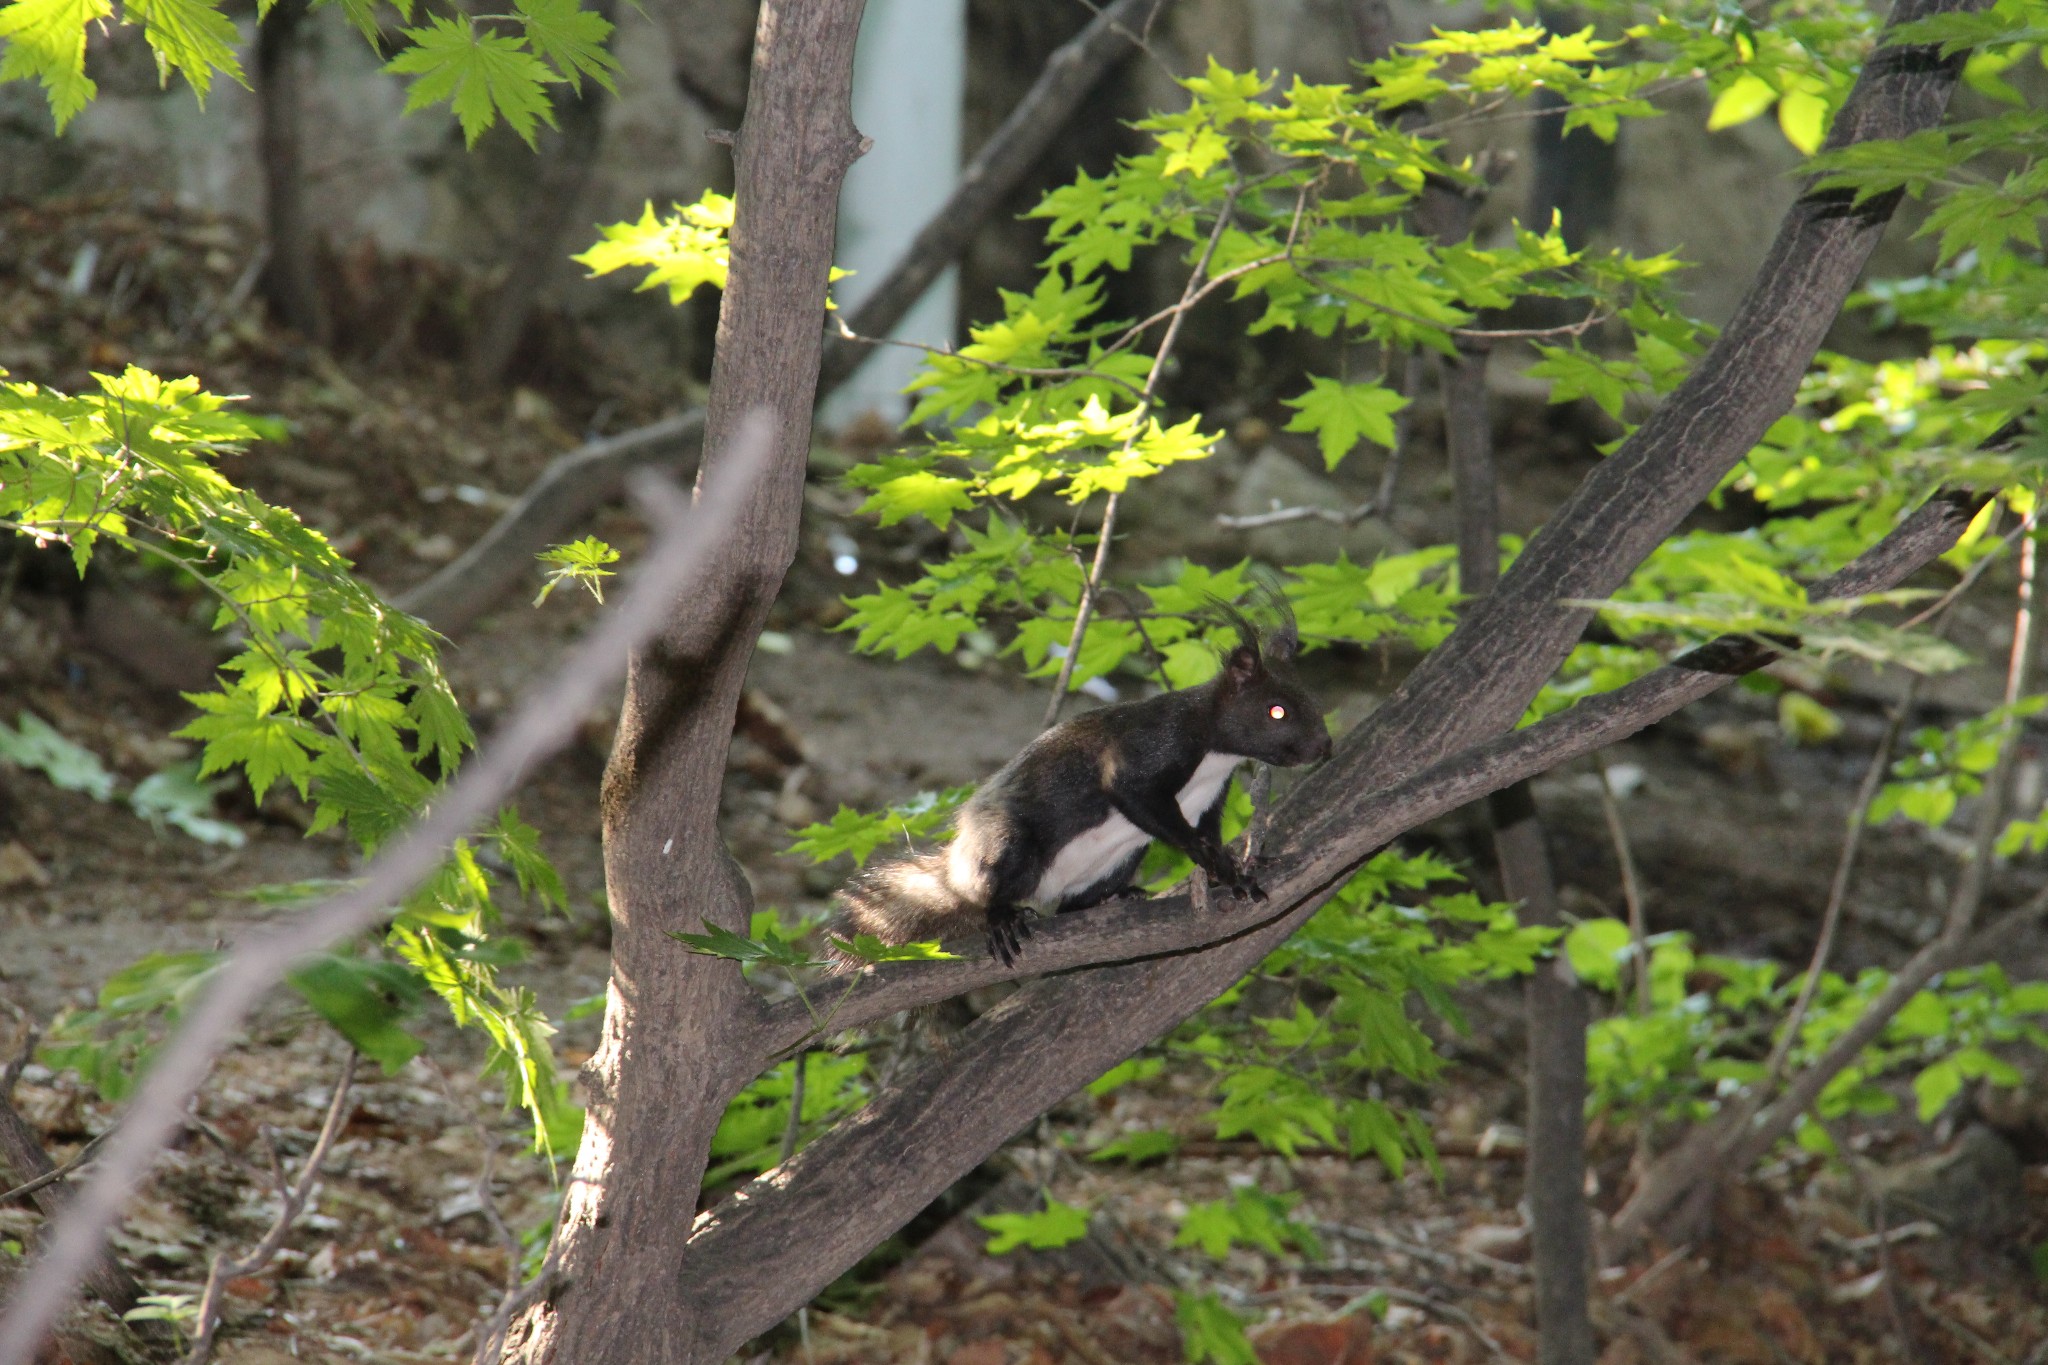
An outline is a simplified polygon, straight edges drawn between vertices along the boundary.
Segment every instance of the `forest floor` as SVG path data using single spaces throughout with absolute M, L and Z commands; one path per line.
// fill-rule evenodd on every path
M 1521 993 L 1503 985 L 1467 993 L 1468 1034 L 1442 1033 L 1450 1069 L 1417 1103 L 1446 1150 L 1441 1177 L 1323 1154 L 1287 1161 L 1206 1137 L 1207 1074 L 1182 1066 L 1101 1097 L 1074 1096 L 930 1213 L 879 1262 L 755 1348 L 767 1360 L 990 1365 L 1179 1361 L 1172 1288 L 1201 1284 L 1249 1319 L 1266 1364 L 1534 1360 L 1535 1342 L 1521 1191 Z M 266 327 L 248 289 L 255 239 L 244 227 L 158 206 L 109 200 L 0 207 L 0 362 L 14 377 L 72 390 L 127 362 L 201 379 L 289 422 L 289 435 L 231 461 L 231 475 L 327 531 L 378 585 L 397 593 L 448 560 L 582 433 L 623 430 L 664 411 L 663 396 L 626 388 L 587 338 L 557 344 L 511 394 L 471 395 L 446 359 L 429 300 L 462 282 L 430 267 L 352 252 L 336 268 L 405 324 L 381 341 L 322 352 Z M 1604 1362 L 2041 1362 L 2048 1347 L 2048 1069 L 2033 1067 L 2017 1099 L 1966 1103 L 1932 1129 L 1895 1119 L 1858 1128 L 1859 1177 L 1806 1154 L 1785 1155 L 1724 1191 L 1711 1233 L 1600 1270 L 1594 1300 Z M 544 1235 L 558 1188 L 477 1068 L 479 1042 L 429 1011 L 417 1020 L 427 1057 L 388 1077 L 366 1066 L 311 1208 L 266 1270 L 232 1282 L 217 1359 L 234 1365 L 463 1359 L 505 1283 L 512 1237 Z M 836 633 L 841 595 L 914 562 L 933 542 L 873 531 L 820 452 L 803 551 L 756 665 L 725 797 L 726 831 L 764 906 L 821 914 L 840 872 L 787 856 L 788 831 L 834 810 L 978 780 L 1036 732 L 1046 687 L 997 661 L 864 660 Z M 1703 950 L 1804 963 L 1827 892 L 1852 794 L 1881 726 L 1881 685 L 1837 697 L 1847 727 L 1831 741 L 1794 746 L 1769 699 L 1733 690 L 1608 753 L 1629 791 L 1620 806 L 1655 931 L 1689 931 Z M 218 813 L 247 835 L 241 848 L 209 846 L 0 763 L 0 996 L 43 1026 L 143 954 L 209 949 L 270 914 L 245 889 L 353 871 L 351 845 L 303 833 L 307 813 L 286 794 L 222 793 Z M 19 553 L 0 563 L 0 723 L 32 711 L 132 783 L 187 755 L 178 690 L 206 672 L 202 609 L 168 581 L 110 566 L 82 585 Z M 337 1035 L 277 999 L 227 1054 L 114 1246 L 151 1293 L 196 1294 L 211 1255 L 252 1245 L 276 1208 L 263 1134 L 293 1163 L 309 1149 L 343 1060 Z M 571 888 L 570 913 L 519 919 L 529 958 L 516 972 L 554 1018 L 603 989 L 608 958 L 595 799 L 612 721 L 600 711 L 518 798 Z M 1952 847 L 1889 825 L 1871 832 L 1836 965 L 1896 964 L 1932 931 L 1956 865 Z M 448 647 L 450 674 L 482 733 L 594 612 L 569 592 L 535 610 L 519 594 Z M 1207 515 L 1280 461 L 1255 415 L 1132 536 L 1131 556 L 1243 554 Z M 1249 1185 L 1296 1194 L 1321 1246 L 1306 1265 L 1239 1248 L 1220 1264 L 1171 1242 L 1180 1208 Z M 1590 767 L 1537 782 L 1568 910 L 1620 914 L 1620 869 Z M 1508 529 L 1530 528 L 1585 467 L 1587 441 L 1504 387 Z M 70 1074 L 30 1065 L 12 1099 L 61 1163 L 119 1112 Z M 1090 1237 L 1058 1252 L 989 1256 L 975 1215 L 1027 1206 L 1041 1191 L 1095 1213 Z M 1443 470 L 1425 420 L 1386 543 L 1447 539 Z M 1398 682 L 1404 659 L 1324 659 L 1311 679 L 1341 728 Z M 1675 1136 L 1595 1124 L 1591 1191 L 1597 1209 L 1617 1208 L 1643 1147 Z M 1191 1139 L 1178 1157 L 1137 1168 L 1078 1155 L 1133 1127 L 1168 1128 Z M 133 1341 L 89 1308 L 69 1320 L 52 1360 L 124 1360 Z M 1484 829 L 1456 815 L 1417 835 L 1490 888 Z M 1865 1182 L 1910 1180 L 1924 1210 L 1879 1248 Z M 22 1201 L 0 1207 L 0 1286 L 41 1219 Z M 2015 905 L 2048 882 L 2036 868 L 2001 867 L 1991 899 Z M 2034 935 L 2003 959 L 2014 976 L 2041 977 L 2048 943 Z M 566 1065 L 587 1057 L 598 1021 L 583 1017 L 557 1037 Z M 589 529 L 630 546 L 635 523 L 616 509 Z M 1988 616 L 1963 630 L 1994 653 L 2002 626 Z

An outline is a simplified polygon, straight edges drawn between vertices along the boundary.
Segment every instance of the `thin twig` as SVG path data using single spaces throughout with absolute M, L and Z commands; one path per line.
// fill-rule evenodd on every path
M 1651 974 L 1644 903 L 1632 850 L 1613 789 L 1604 751 L 1594 757 L 1603 813 L 1619 866 L 1635 965 L 1638 1013 L 1647 1016 L 1653 1009 Z
M 1799 1034 L 1829 960 L 1846 901 L 1869 812 L 1889 770 L 1894 748 L 1916 702 L 1920 676 L 1910 675 L 1904 695 L 1892 711 L 1848 815 L 1844 843 L 1833 878 L 1817 941 L 1804 980 L 1768 1059 L 1761 1087 L 1767 1091 L 1776 1085 Z
M 1639 1276 L 1612 1296 L 1610 1302 L 1616 1306 L 1625 1306 L 1631 1299 L 1644 1292 L 1685 1260 L 1694 1251 L 1691 1243 L 1685 1243 L 1671 1250 L 1654 1262 Z
M 800 1135 L 802 1110 L 804 1105 L 807 1064 L 809 1049 L 804 1049 L 793 1058 L 793 1075 L 789 1117 L 781 1141 L 778 1163 L 787 1163 L 795 1153 Z
M 1924 624 L 1948 608 L 1973 586 L 2013 543 L 2029 530 L 2029 524 L 2024 519 L 2011 530 L 2001 536 L 1998 546 L 1982 555 L 1965 570 L 1956 583 L 1920 611 L 1903 622 L 1899 629 L 1909 630 Z M 1994 523 L 1998 513 L 1993 510 Z M 1993 503 L 1995 510 L 2000 505 Z
M 1353 1304 L 1361 1305 L 1377 1296 L 1414 1306 L 1448 1319 L 1462 1326 L 1474 1336 L 1494 1359 L 1504 1361 L 1514 1360 L 1496 1339 L 1488 1333 L 1476 1317 L 1465 1310 L 1435 1295 L 1391 1285 L 1377 1284 L 1368 1286 L 1312 1285 L 1302 1287 L 1306 1290 L 1317 1291 L 1329 1289 L 1350 1292 Z
M 623 601 L 520 704 L 491 744 L 478 752 L 409 832 L 392 839 L 353 886 L 280 924 L 251 933 L 218 968 L 209 991 L 187 1012 L 180 1030 L 160 1051 L 101 1159 L 100 1169 L 55 1223 L 40 1257 L 17 1281 L 0 1324 L 0 1365 L 25 1365 L 99 1251 L 106 1231 L 144 1175 L 236 1026 L 300 956 L 378 923 L 409 890 L 442 863 L 447 848 L 489 816 L 537 764 L 571 739 L 582 719 L 624 672 L 629 651 L 651 637 L 671 618 L 674 601 L 722 556 L 736 529 L 740 509 L 770 464 L 773 425 L 765 415 L 749 415 L 729 457 L 708 466 L 713 472 L 692 509 L 681 491 L 661 480 L 642 483 L 639 492 L 661 530 Z
M 1944 934 L 1965 934 L 1974 921 L 1982 899 L 2012 793 L 2023 727 L 2013 708 L 2028 691 L 2035 665 L 2035 633 L 2037 622 L 2037 540 L 2032 533 L 2037 515 L 2030 509 L 2023 524 L 2012 644 L 2009 656 L 1997 759 L 1985 783 L 1970 853 L 1945 921 Z
M 1827 1133 L 1871 1210 L 1879 1265 L 1880 1282 L 1885 1290 L 1890 1318 L 1902 1354 L 1909 1363 L 1918 1361 L 1919 1353 L 1906 1321 L 1890 1253 L 1892 1240 L 1888 1235 L 1886 1201 L 1872 1179 L 1862 1160 L 1853 1150 L 1841 1125 L 1824 1120 L 1816 1110 L 1811 1117 Z
M 223 1253 L 215 1256 L 200 1302 L 192 1346 L 182 1365 L 203 1365 L 209 1357 L 222 1315 L 222 1299 L 227 1281 L 257 1273 L 269 1264 L 305 1207 L 326 1157 L 352 1110 L 348 1101 L 359 1055 L 352 1047 L 348 1052 L 335 1085 L 322 1127 L 296 1183 L 286 1183 L 272 1144 L 272 1156 L 281 1207 L 264 1236 L 246 1256 L 232 1260 Z
M 2014 782 L 2021 730 L 2018 718 L 2008 713 L 2002 726 L 1998 756 L 1984 786 L 1969 855 L 1939 934 L 1895 972 L 1891 980 L 1851 1026 L 1834 1038 L 1820 1056 L 1789 1080 L 1782 1095 L 1765 1104 L 1765 1089 L 1757 1086 L 1727 1105 L 1709 1128 L 1700 1130 L 1650 1169 L 1610 1226 L 1619 1244 L 1626 1245 L 1647 1231 L 1649 1224 L 1677 1208 L 1682 1219 L 1703 1208 L 1706 1192 L 1731 1171 L 1744 1169 L 1775 1145 L 1812 1106 L 1823 1088 L 1858 1057 L 1917 992 L 1940 973 L 1954 967 L 2017 924 L 2031 920 L 2048 907 L 2048 891 L 1981 931 L 1973 933 Z M 2038 555 L 2032 534 L 2023 535 L 2014 629 L 2004 692 L 2008 707 L 2026 694 L 2034 668 Z M 2030 513 L 2024 530 L 2035 524 Z
M 30 1195 L 68 1177 L 89 1161 L 115 1129 L 109 1128 L 91 1139 L 75 1154 L 65 1162 L 34 1178 L 0 1194 L 1 1205 Z
M 1164 368 L 1192 303 L 1200 296 L 1207 268 L 1232 218 L 1240 186 L 1233 184 L 1226 197 L 1211 233 L 1183 291 L 1183 295 L 1150 366 L 1139 404 L 1123 446 L 1127 454 L 1141 434 Z M 1084 580 L 1076 611 L 1076 618 L 1041 728 L 1050 728 L 1059 718 L 1106 568 L 1121 495 L 1112 491 L 1107 498 L 1093 560 Z

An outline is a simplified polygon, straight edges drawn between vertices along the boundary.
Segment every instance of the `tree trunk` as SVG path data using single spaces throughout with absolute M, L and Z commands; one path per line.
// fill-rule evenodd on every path
M 276 320 L 321 345 L 328 341 L 328 321 L 319 289 L 314 241 L 305 206 L 301 148 L 302 113 L 300 79 L 304 63 L 300 36 L 309 11 L 307 0 L 281 0 L 258 28 L 255 68 L 268 256 L 261 278 L 264 297 Z
M 1526 987 L 1529 1074 L 1526 1194 L 1530 1205 L 1540 1365 L 1590 1365 L 1596 1355 L 1589 1312 L 1590 1224 L 1584 1193 L 1587 1005 L 1561 956 L 1529 977 Z M 1474 600 L 1491 591 L 1499 578 L 1498 480 L 1486 388 L 1487 349 L 1462 346 L 1457 357 L 1441 361 L 1445 432 L 1457 501 L 1460 590 Z M 1521 781 L 1494 794 L 1486 804 L 1506 899 L 1517 903 L 1523 924 L 1562 928 L 1563 920 L 1546 832 L 1529 781 Z
M 700 1313 L 726 1315 L 724 1342 L 733 1347 L 792 1309 L 1044 1109 L 1193 1013 L 1279 945 L 1324 901 L 1325 890 L 1371 852 L 1361 827 L 1382 841 L 1422 816 L 1406 784 L 1456 754 L 1510 732 L 1531 698 L 1580 636 L 1589 613 L 1564 600 L 1607 597 L 1790 406 L 1800 378 L 1898 202 L 1883 195 L 1852 209 L 1846 195 L 1808 192 L 1791 210 L 1743 305 L 1695 371 L 1615 454 L 1598 466 L 1455 633 L 1423 660 L 1398 693 L 1342 741 L 1334 760 L 1291 792 L 1274 821 L 1271 918 L 1195 950 L 1033 980 L 970 1027 L 954 1045 L 784 1166 L 750 1185 L 699 1221 L 684 1270 Z M 1960 66 L 1923 47 L 1875 51 L 1836 122 L 1830 145 L 1905 136 L 1939 121 Z M 1643 690 L 1703 695 L 1719 683 L 1701 671 L 1723 666 L 1712 652 L 1646 679 Z M 1900 543 L 1954 534 L 1956 508 L 1945 503 L 1900 529 Z M 1893 22 L 1976 7 L 1972 0 L 1900 0 Z M 1576 727 L 1608 709 L 1592 699 L 1561 718 Z M 1171 915 L 1172 906 L 1148 905 L 1150 921 Z
M 1738 640 L 1524 732 L 1507 733 L 1582 631 L 1587 613 L 1563 600 L 1607 596 L 1791 404 L 1800 377 L 1897 203 L 1890 195 L 1851 209 L 1845 196 L 1808 193 L 1791 211 L 1746 301 L 1686 384 L 1586 481 L 1453 635 L 1279 809 L 1272 840 L 1274 901 L 1256 921 L 1153 905 L 1067 917 L 1094 924 L 1049 927 L 1034 947 L 1122 926 L 1120 961 L 1030 982 L 854 1118 L 685 1228 L 722 1101 L 788 1042 L 731 963 L 684 956 L 659 933 L 700 918 L 742 928 L 747 897 L 713 830 L 718 779 L 746 644 L 691 672 L 678 661 L 708 653 L 719 615 L 715 601 L 679 616 L 666 673 L 649 659 L 637 669 L 605 805 L 617 960 L 589 1127 L 559 1234 L 561 1281 L 522 1326 L 523 1354 L 580 1364 L 643 1359 L 714 1362 L 793 1310 L 1041 1111 L 1193 1013 L 1282 942 L 1376 846 L 1424 816 L 1423 787 L 1542 740 L 1593 726 L 1649 697 L 1696 698 L 1766 653 Z M 706 447 L 716 453 L 744 403 L 734 374 L 755 375 L 770 395 L 791 375 L 813 384 L 829 224 L 813 243 L 805 191 L 821 180 L 832 190 L 853 150 L 842 74 L 831 98 L 793 78 L 797 55 L 837 38 L 850 49 L 858 3 L 765 5 L 747 124 L 740 141 L 740 218 Z M 1876 51 L 1836 123 L 1832 144 L 1907 135 L 1939 120 L 1960 65 L 1923 48 Z M 734 568 L 735 620 L 724 638 L 749 641 L 789 555 L 807 432 L 777 405 L 789 460 L 758 510 L 754 556 Z M 1953 540 L 1962 507 L 1945 501 L 1922 510 L 1822 596 L 1875 574 L 1887 583 Z M 826 112 L 832 116 L 811 138 L 836 150 L 831 174 L 769 138 L 774 113 L 802 129 Z M 1192 950 L 1130 961 L 1144 935 L 1180 933 Z M 748 223 L 813 246 L 771 263 Z M 1900 0 L 1894 21 L 1971 7 L 1971 0 Z M 802 325 L 762 315 L 777 289 Z M 926 964 L 964 979 L 987 963 Z M 1059 965 L 1049 951 L 1027 969 Z
M 840 181 L 863 147 L 850 115 L 852 57 L 862 0 L 763 0 L 746 116 L 736 139 L 736 218 L 709 399 L 700 483 L 725 457 L 747 415 L 763 411 L 774 425 L 774 464 L 738 521 L 738 545 L 715 589 L 679 603 L 666 633 L 632 660 L 621 723 L 602 797 L 608 893 L 614 922 L 612 972 L 601 1044 L 584 1073 L 590 1092 L 586 1127 L 557 1232 L 546 1296 L 513 1328 L 507 1354 L 565 1365 L 719 1362 L 730 1348 L 722 1321 L 707 1321 L 678 1274 L 712 1135 L 730 1098 L 753 1075 L 758 1056 L 746 1041 L 763 1008 L 733 962 L 686 953 L 663 931 L 714 925 L 745 933 L 752 907 L 750 888 L 718 835 L 717 817 L 729 735 L 752 646 L 796 549 Z
M 586 78 L 580 91 L 565 88 L 556 103 L 560 130 L 545 138 L 537 182 L 528 200 L 531 206 L 505 263 L 505 279 L 484 305 L 466 366 L 471 383 L 491 389 L 503 382 L 548 275 L 562 254 L 562 243 L 593 172 L 602 140 L 608 93 L 602 83 Z M 615 18 L 617 0 L 595 0 L 588 9 L 609 21 Z

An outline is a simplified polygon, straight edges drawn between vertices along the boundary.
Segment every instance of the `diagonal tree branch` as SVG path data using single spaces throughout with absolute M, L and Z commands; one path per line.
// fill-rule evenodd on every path
M 1635 733 L 1779 658 L 1779 651 L 1745 637 L 1728 636 L 1701 647 L 1624 687 L 1587 698 L 1564 712 L 1462 751 L 1383 791 L 1346 793 L 1331 817 L 1343 833 L 1312 856 L 1291 855 L 1260 869 L 1271 898 L 1266 905 L 1201 916 L 1184 895 L 1106 906 L 1042 923 L 1033 934 L 1029 956 L 1010 968 L 963 941 L 961 960 L 885 964 L 867 968 L 841 996 L 820 1002 L 818 1018 L 799 1000 L 771 1005 L 765 1014 L 760 1061 L 763 1066 L 825 1030 L 851 1029 L 997 982 L 1143 959 L 1223 943 L 1297 912 L 1296 902 L 1347 872 L 1399 834 L 1520 780 L 1531 778 Z M 1813 601 L 1867 594 L 1897 586 L 1952 545 L 1984 503 L 1974 494 L 1952 494 L 1933 499 L 1848 567 L 1811 587 Z
M 1415 774 L 1510 727 L 1579 636 L 1590 613 L 1564 601 L 1608 596 L 1792 403 L 1800 377 L 1888 221 L 1895 198 L 1851 209 L 1845 196 L 1807 192 L 1789 213 L 1744 303 L 1700 366 L 1651 419 L 1585 481 L 1487 598 L 1421 664 L 1389 702 L 1346 737 L 1333 761 L 1291 792 L 1275 834 L 1286 883 L 1273 891 L 1278 916 L 1240 936 L 1198 951 L 1030 983 L 976 1024 L 953 1050 L 810 1149 L 701 1218 L 681 1267 L 684 1293 L 723 1333 L 708 1344 L 729 1350 L 803 1302 L 852 1261 L 848 1248 L 870 1246 L 1046 1107 L 1184 1019 L 1259 961 L 1312 913 L 1329 887 L 1363 857 L 1357 837 L 1362 805 L 1421 807 Z M 1924 48 L 1882 47 L 1871 55 L 1837 121 L 1829 145 L 1909 135 L 1940 120 L 1960 66 Z M 1900 0 L 1892 22 L 1981 6 L 1981 0 Z M 865 1154 L 896 1173 L 887 1187 L 830 1177 Z M 1689 690 L 1672 679 L 1667 700 Z M 1400 828 L 1370 835 L 1374 847 Z
M 666 623 L 672 600 L 699 578 L 734 538 L 735 512 L 759 480 L 767 445 L 757 423 L 737 440 L 722 477 L 708 485 L 695 509 L 687 509 L 680 493 L 660 484 L 646 485 L 648 500 L 664 524 L 623 601 L 518 707 L 492 744 L 478 753 L 411 831 L 386 847 L 351 887 L 277 926 L 252 934 L 230 954 L 172 1039 L 160 1050 L 100 1160 L 98 1171 L 56 1220 L 44 1252 L 17 1281 L 0 1317 L 0 1365 L 24 1365 L 102 1247 L 105 1234 L 141 1181 L 232 1032 L 297 958 L 380 921 L 408 890 L 440 864 L 447 848 L 495 810 L 540 760 L 559 749 L 625 668 L 628 649 Z

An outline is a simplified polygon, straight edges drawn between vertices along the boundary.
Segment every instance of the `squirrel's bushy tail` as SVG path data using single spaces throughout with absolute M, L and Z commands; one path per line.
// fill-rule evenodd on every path
M 888 945 L 934 940 L 968 931 L 976 925 L 982 909 L 953 886 L 949 876 L 949 852 L 944 848 L 872 865 L 857 873 L 837 894 L 850 934 L 868 933 Z

